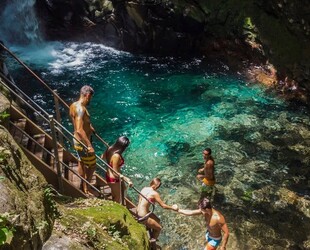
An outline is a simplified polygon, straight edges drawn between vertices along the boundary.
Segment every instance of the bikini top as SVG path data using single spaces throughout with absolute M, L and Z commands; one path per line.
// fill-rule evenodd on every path
M 120 158 L 119 167 L 122 167 L 123 166 L 125 162 L 124 163 L 124 159 L 120 153 L 119 156 L 120 154 Z M 112 166 L 113 160 L 112 162 L 112 158 L 109 163 L 110 166 Z M 105 157 L 107 160 L 107 151 L 105 151 Z
M 120 157 L 119 167 L 122 167 L 124 164 L 124 159 L 121 154 Z M 109 162 L 110 166 L 112 166 L 112 162 L 114 161 L 110 160 L 110 164 Z

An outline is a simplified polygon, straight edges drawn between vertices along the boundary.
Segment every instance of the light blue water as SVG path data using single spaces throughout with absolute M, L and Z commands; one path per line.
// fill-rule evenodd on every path
M 285 227 L 277 228 L 271 224 L 275 218 L 295 213 L 291 220 L 300 222 L 306 230 L 309 226 L 309 218 L 299 216 L 300 208 L 288 206 L 278 212 L 270 203 L 283 202 L 278 195 L 266 194 L 266 203 L 260 203 L 256 196 L 263 193 L 264 188 L 278 191 L 280 187 L 295 192 L 302 197 L 309 194 L 310 132 L 310 121 L 308 111 L 290 106 L 281 99 L 260 85 L 249 85 L 237 72 L 230 72 L 226 65 L 219 63 L 215 66 L 207 65 L 202 58 L 183 59 L 136 56 L 94 44 L 60 43 L 51 43 L 41 47 L 13 48 L 17 54 L 62 96 L 69 104 L 78 97 L 80 88 L 85 84 L 91 85 L 96 91 L 89 108 L 95 129 L 104 139 L 111 143 L 120 135 L 127 135 L 132 142 L 125 154 L 126 167 L 123 172 L 133 179 L 136 186 L 141 188 L 157 175 L 162 179 L 163 185 L 160 190 L 163 200 L 170 204 L 177 203 L 181 208 L 189 207 L 194 208 L 198 198 L 200 186 L 195 180 L 197 170 L 202 164 L 202 148 L 211 147 L 216 161 L 217 195 L 214 204 L 225 214 L 231 230 L 230 249 L 255 249 L 259 249 L 262 241 L 272 248 L 279 245 L 283 247 L 302 245 L 307 236 L 306 232 L 288 234 Z M 160 215 L 164 228 L 160 239 L 165 249 L 200 249 L 203 244 L 202 236 L 205 229 L 201 219 L 178 216 L 171 212 L 157 208 L 156 213 Z M 52 109 L 52 100 L 47 93 L 14 63 L 7 63 L 16 69 L 12 74 L 18 83 L 29 93 L 37 92 L 33 96 L 44 108 Z M 247 236 L 249 230 L 254 230 L 255 241 L 249 243 Z M 95 141 L 97 152 L 103 151 L 104 147 Z M 273 234 L 267 239 L 263 235 L 265 231 Z M 257 213 L 266 215 L 262 218 L 258 218 Z M 292 222 L 288 219 L 286 227 Z

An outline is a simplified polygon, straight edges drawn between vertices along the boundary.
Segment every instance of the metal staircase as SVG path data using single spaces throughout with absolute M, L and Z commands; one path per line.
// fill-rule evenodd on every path
M 57 172 L 57 162 L 55 159 L 55 152 L 53 145 L 52 137 L 33 122 L 24 114 L 12 105 L 10 111 L 10 123 L 9 130 L 15 140 L 21 147 L 26 155 L 37 169 L 41 172 L 46 179 L 48 183 L 52 184 L 55 188 L 59 189 L 59 182 Z M 77 172 L 77 167 L 78 161 L 75 156 L 66 150 L 62 145 L 58 144 L 58 159 L 59 161 L 63 187 L 63 194 L 77 198 L 80 197 L 86 198 L 86 196 L 80 189 L 81 180 Z M 107 184 L 101 177 L 95 174 L 92 184 L 97 189 L 102 191 Z M 102 194 L 94 189 L 92 189 L 95 196 L 99 197 Z
M 45 86 L 51 91 L 54 97 L 57 120 L 43 109 L 22 91 L 12 80 L 12 78 L 0 71 L 0 77 L 4 82 L 0 81 L 0 87 L 5 89 L 10 93 L 12 100 L 10 110 L 9 130 L 14 139 L 21 147 L 28 158 L 32 163 L 42 174 L 48 183 L 52 185 L 59 193 L 76 198 L 86 198 L 88 197 L 81 189 L 82 182 L 86 182 L 90 186 L 90 190 L 94 197 L 105 199 L 111 199 L 111 195 L 110 188 L 105 179 L 98 172 L 106 172 L 108 168 L 115 172 L 106 162 L 96 155 L 97 161 L 96 165 L 97 169 L 93 176 L 92 180 L 89 182 L 78 174 L 78 159 L 72 151 L 73 141 L 74 135 L 60 123 L 59 100 L 67 109 L 69 106 L 37 76 L 12 53 L 0 43 L 1 46 L 6 50 L 33 75 Z M 136 211 L 136 205 L 126 197 L 122 197 L 123 202 L 132 214 L 139 221 Z M 153 213 L 155 205 L 151 202 L 134 187 L 131 187 L 135 192 L 143 197 L 151 203 L 151 211 L 143 219 L 151 215 L 155 219 L 159 222 L 159 218 Z M 17 103 L 22 103 L 28 111 L 28 113 L 23 111 Z M 94 135 L 106 146 L 109 145 L 97 134 Z M 156 242 L 150 243 L 151 249 L 156 249 Z M 86 145 L 76 139 L 85 149 Z M 32 117 L 36 117 L 39 122 L 34 122 Z M 120 180 L 126 182 L 126 180 Z

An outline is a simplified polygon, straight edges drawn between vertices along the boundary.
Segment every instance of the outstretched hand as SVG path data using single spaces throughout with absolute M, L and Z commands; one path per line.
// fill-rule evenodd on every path
M 133 187 L 134 184 L 133 183 L 129 178 L 128 183 L 129 187 Z
M 172 206 L 172 210 L 177 211 L 179 210 L 178 206 L 179 205 L 175 204 L 173 205 Z

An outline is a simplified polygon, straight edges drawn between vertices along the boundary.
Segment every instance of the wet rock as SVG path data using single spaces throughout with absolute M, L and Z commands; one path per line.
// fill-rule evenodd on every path
M 70 238 L 65 235 L 54 235 L 50 237 L 47 242 L 45 242 L 42 248 L 42 250 L 48 250 L 63 249 L 63 250 L 70 249 L 83 250 L 90 249 L 76 241 L 78 240 L 72 239 Z
M 208 88 L 209 87 L 205 84 L 201 84 L 197 85 L 190 90 L 190 93 L 194 96 L 196 97 L 202 95 Z
M 121 205 L 117 203 L 109 201 L 96 199 L 91 199 L 87 200 L 80 200 L 58 205 L 60 213 L 63 215 L 56 220 L 51 238 L 44 245 L 43 249 L 47 250 L 54 249 L 57 245 L 62 249 L 134 249 L 140 250 L 144 249 L 148 249 L 149 245 L 147 233 L 145 227 L 134 219 L 128 210 Z
M 308 200 L 303 197 L 298 196 L 297 194 L 291 191 L 284 188 L 280 188 L 277 192 L 276 194 L 279 195 L 280 199 L 282 199 L 282 201 L 287 203 L 287 204 L 296 206 L 297 210 L 301 212 L 306 216 L 309 218 L 310 218 L 310 200 Z

